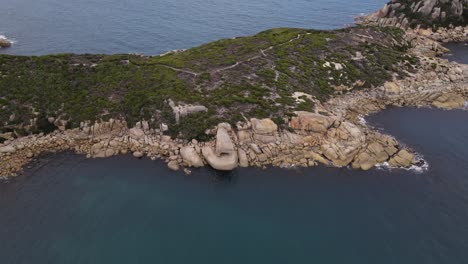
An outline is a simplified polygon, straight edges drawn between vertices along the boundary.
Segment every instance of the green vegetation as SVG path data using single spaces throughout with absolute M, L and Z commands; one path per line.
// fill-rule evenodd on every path
M 204 131 L 220 121 L 234 123 L 246 117 L 269 117 L 283 124 L 282 117 L 291 115 L 296 110 L 312 111 L 314 103 L 306 97 L 299 105 L 291 96 L 295 91 L 305 92 L 323 101 L 335 93 L 380 85 L 394 74 L 405 75 L 405 71 L 411 71 L 418 61 L 404 53 L 408 47 L 404 41 L 400 30 L 388 28 L 355 27 L 336 31 L 320 31 L 282 28 L 265 31 L 254 36 L 221 40 L 182 52 L 153 57 L 123 54 L 111 55 L 89 55 L 60 54 L 36 57 L 0 55 L 0 132 L 15 131 L 19 133 L 38 132 L 49 132 L 55 128 L 46 118 L 53 117 L 68 121 L 67 128 L 77 127 L 83 120 L 107 120 L 111 118 L 124 118 L 130 126 L 143 119 L 150 120 L 155 127 L 161 123 L 169 124 L 171 135 L 192 138 L 205 139 Z M 205 105 L 210 111 L 185 117 L 176 125 L 171 109 L 168 105 L 168 99 L 183 103 Z M 36 120 L 35 126 L 29 126 L 32 119 Z M 362 58 L 355 58 L 359 52 Z
M 237 61 L 243 60 L 249 58 L 252 54 L 256 53 L 260 50 L 286 42 L 300 34 L 307 32 L 307 30 L 286 28 L 278 28 L 262 32 L 254 36 L 233 38 L 234 39 L 224 39 L 209 43 L 196 48 L 190 49 L 184 52 L 174 53 L 161 57 L 157 56 L 150 59 L 148 63 L 166 65 L 179 68 L 185 68 L 195 70 L 200 72 L 212 68 L 232 65 Z
M 404 15 L 410 22 L 410 26 L 413 27 L 420 25 L 436 29 L 439 27 L 447 27 L 450 25 L 456 26 L 463 25 L 461 26 L 467 25 L 468 21 L 468 1 L 463 1 L 464 8 L 462 17 L 455 15 L 453 10 L 452 1 L 439 1 L 436 6 L 436 7 L 440 8 L 440 13 L 444 12 L 447 16 L 444 18 L 438 18 L 434 19 L 430 14 L 426 16 L 419 12 L 414 12 L 412 8 L 416 2 L 412 0 L 398 0 L 402 7 L 402 9 L 397 9 L 394 16 L 397 17 Z

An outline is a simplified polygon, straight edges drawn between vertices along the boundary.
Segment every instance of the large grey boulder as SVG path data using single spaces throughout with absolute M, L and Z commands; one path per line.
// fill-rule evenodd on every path
M 363 146 L 366 141 L 366 137 L 364 133 L 355 125 L 349 122 L 343 122 L 336 128 L 330 128 L 327 133 L 324 141 L 321 146 L 321 149 L 323 153 L 328 159 L 332 161 L 334 165 L 340 167 L 347 166 L 352 161 Z
M 228 171 L 232 170 L 238 166 L 238 152 L 235 150 L 234 145 L 228 133 L 231 129 L 230 125 L 226 123 L 222 123 L 218 125 L 216 139 L 216 143 L 215 150 L 209 146 L 204 146 L 202 149 L 202 153 L 205 159 L 211 167 L 215 169 L 224 171 Z
M 325 133 L 333 123 L 335 121 L 331 118 L 320 114 L 302 111 L 295 112 L 296 116 L 291 119 L 290 126 L 292 128 L 295 130 L 300 131 L 319 133 Z
M 0 147 L 0 153 L 13 153 L 17 150 L 12 146 L 8 145 L 6 146 Z
M 195 147 L 189 146 L 185 146 L 187 147 L 183 147 L 180 149 L 180 153 L 184 161 L 188 166 L 195 167 L 201 167 L 204 165 L 202 159 L 194 148 Z

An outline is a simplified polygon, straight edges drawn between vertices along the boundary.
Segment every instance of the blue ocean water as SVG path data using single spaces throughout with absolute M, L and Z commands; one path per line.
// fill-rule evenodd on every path
M 426 109 L 393 108 L 368 118 L 369 122 L 393 135 L 423 155 L 430 168 L 424 172 L 402 170 L 374 169 L 367 172 L 323 167 L 303 169 L 239 169 L 230 174 L 220 175 L 208 169 L 195 170 L 191 176 L 169 171 L 164 164 L 146 159 L 138 160 L 128 155 L 99 160 L 91 160 L 70 154 L 49 155 L 46 166 L 34 166 L 26 174 L 7 184 L 0 184 L 0 263 L 17 264 L 54 264 L 201 263 L 339 263 L 360 264 L 364 263 L 395 264 L 465 264 L 468 258 L 468 117 L 467 111 L 446 111 Z
M 387 0 L 238 0 L 234 1 L 228 0 L 0 0 L 0 34 L 16 42 L 12 48 L 0 50 L 0 53 L 34 55 L 54 53 L 143 53 L 149 55 L 159 54 L 170 50 L 188 48 L 219 39 L 252 34 L 274 27 L 294 27 L 323 29 L 340 28 L 352 23 L 356 15 L 373 12 L 382 6 Z
M 447 43 L 443 45 L 451 51 L 449 53 L 444 55 L 444 58 L 446 58 L 450 61 L 456 61 L 460 63 L 468 64 L 468 42 L 461 42 L 457 43 Z

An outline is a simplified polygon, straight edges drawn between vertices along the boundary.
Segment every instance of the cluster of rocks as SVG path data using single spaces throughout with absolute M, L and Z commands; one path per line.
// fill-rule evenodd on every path
M 375 156 L 373 166 L 379 162 L 390 161 L 401 147 L 387 136 L 377 137 L 375 132 L 371 138 L 366 135 L 365 130 L 350 122 L 342 120 L 335 116 L 326 116 L 318 113 L 298 112 L 296 117 L 292 118 L 289 126 L 299 133 L 294 133 L 287 130 L 282 130 L 270 119 L 252 119 L 237 123 L 236 130 L 226 123 L 219 124 L 215 129 L 216 133 L 215 140 L 208 142 L 174 140 L 164 135 L 157 129 L 149 128 L 147 122 L 140 122 L 130 130 L 124 121 L 114 120 L 90 125 L 84 124 L 79 128 L 57 132 L 47 135 L 34 135 L 17 139 L 7 140 L 0 148 L 0 175 L 13 176 L 30 160 L 45 151 L 56 151 L 71 150 L 85 155 L 89 158 L 105 158 L 120 154 L 132 153 L 137 159 L 146 156 L 152 159 L 165 159 L 170 169 L 175 170 L 185 167 L 185 173 L 191 173 L 187 168 L 209 165 L 218 170 L 231 170 L 238 167 L 274 165 L 283 167 L 298 166 L 314 166 L 319 163 L 341 167 L 353 164 L 353 168 L 370 169 L 372 164 L 363 153 L 372 153 L 371 158 Z M 395 166 L 408 166 L 408 163 L 398 162 Z M 372 144 L 369 139 L 380 138 Z
M 466 24 L 464 11 L 468 6 L 468 0 L 392 0 L 383 6 L 384 7 L 371 15 L 364 17 L 362 22 L 370 24 L 369 23 L 381 26 L 392 26 L 405 28 L 412 27 L 421 26 L 426 28 L 435 25 L 444 25 L 452 23 L 459 24 Z

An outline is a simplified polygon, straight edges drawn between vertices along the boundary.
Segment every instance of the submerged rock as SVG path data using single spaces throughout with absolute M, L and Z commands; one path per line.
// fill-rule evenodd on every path
M 133 151 L 133 156 L 136 158 L 142 158 L 143 157 L 143 153 L 139 151 L 135 151 L 134 153 Z
M 167 164 L 168 168 L 174 171 L 178 171 L 180 168 L 178 162 L 176 160 L 172 160 L 174 161 L 171 161 Z

